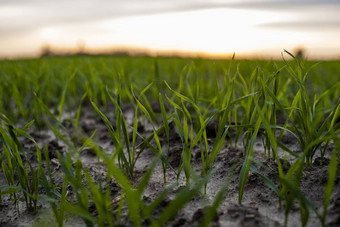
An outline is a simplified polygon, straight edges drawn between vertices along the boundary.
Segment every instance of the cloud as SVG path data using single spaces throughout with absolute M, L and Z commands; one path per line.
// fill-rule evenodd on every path
M 262 10 L 274 12 L 281 11 L 279 12 L 295 13 L 295 21 L 286 21 L 264 24 L 260 26 L 271 28 L 294 29 L 321 29 L 325 28 L 334 29 L 340 29 L 339 22 L 340 0 L 209 0 L 160 0 L 156 1 L 152 0 L 99 0 L 95 1 L 89 0 L 75 0 L 71 1 L 65 0 L 54 1 L 38 0 L 33 0 L 29 1 L 25 0 L 0 0 L 0 37 L 18 36 L 38 31 L 44 28 L 68 25 L 80 26 L 108 19 L 122 18 L 127 17 L 141 15 L 159 14 L 173 12 L 184 12 L 215 8 L 236 8 L 243 9 Z M 319 21 L 314 18 L 329 18 L 329 21 Z M 317 16 L 313 16 L 316 12 Z M 311 12 L 306 15 L 306 12 Z
M 263 27 L 280 29 L 299 30 L 339 30 L 340 26 L 340 21 L 318 21 L 312 20 L 314 21 L 299 21 L 281 22 L 267 23 L 259 25 L 257 26 Z
M 232 5 L 235 7 L 239 7 L 265 9 L 278 10 L 289 9 L 291 10 L 297 7 L 300 9 L 302 8 L 306 9 L 310 7 L 321 6 L 340 6 L 340 1 L 336 0 L 271 0 L 273 1 L 265 0 L 261 0 L 259 1 L 241 1 Z
M 138 15 L 168 12 L 191 9 L 193 5 L 179 1 L 163 1 L 157 2 L 149 0 L 139 1 L 135 0 L 125 1 L 113 1 L 99 0 L 95 2 L 93 1 L 69 1 L 63 0 L 51 2 L 41 1 L 37 0 L 28 2 L 19 0 L 15 2 L 6 0 L 1 0 L 0 5 L 0 36 L 6 36 L 10 35 L 14 32 L 26 32 L 29 30 L 40 29 L 47 26 L 54 26 L 93 22 L 109 18 L 118 18 Z

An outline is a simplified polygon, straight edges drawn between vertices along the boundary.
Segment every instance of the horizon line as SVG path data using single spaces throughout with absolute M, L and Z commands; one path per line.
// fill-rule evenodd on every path
M 12 56 L 0 56 L 0 60 L 9 60 L 32 59 L 48 56 L 69 56 L 84 55 L 93 56 L 108 55 L 117 56 L 121 55 L 133 57 L 143 56 L 150 57 L 168 57 L 191 58 L 214 59 L 219 60 L 230 59 L 234 57 L 240 60 L 244 59 L 255 60 L 282 60 L 285 51 L 284 47 L 278 54 L 273 54 L 274 51 L 264 52 L 260 54 L 255 51 L 251 52 L 241 52 L 237 53 L 236 51 L 227 53 L 213 53 L 209 52 L 174 49 L 162 50 L 163 49 L 154 50 L 146 47 L 126 46 L 118 46 L 102 48 L 85 48 L 85 46 L 71 47 L 53 47 L 48 44 L 44 44 L 41 49 L 41 50 L 35 53 Z M 293 55 L 297 55 L 299 51 L 305 60 L 340 60 L 340 53 L 333 56 L 308 56 L 304 47 L 298 46 L 293 50 L 289 50 Z

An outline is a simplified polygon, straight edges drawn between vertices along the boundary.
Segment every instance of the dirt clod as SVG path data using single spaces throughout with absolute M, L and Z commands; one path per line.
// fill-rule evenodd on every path
M 176 168 L 179 167 L 181 161 L 181 157 L 183 149 L 184 148 L 180 145 L 175 145 L 177 146 L 172 147 L 169 152 L 168 159 L 168 160 L 172 167 Z
M 63 147 L 58 144 L 57 140 L 53 140 L 49 142 L 47 146 L 49 155 L 49 158 L 57 158 L 57 152 L 64 152 L 64 151 Z

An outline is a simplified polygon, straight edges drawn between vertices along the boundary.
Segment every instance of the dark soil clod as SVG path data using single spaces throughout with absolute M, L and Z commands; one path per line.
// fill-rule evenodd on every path
M 176 220 L 172 226 L 175 227 L 185 226 L 186 224 L 186 219 L 183 218 L 179 218 L 177 221 Z
M 218 124 L 219 123 L 215 122 L 212 121 L 208 123 L 206 127 L 206 132 L 207 138 L 216 138 L 218 126 Z
M 330 160 L 326 158 L 316 157 L 313 163 L 313 164 L 317 166 L 328 166 L 330 162 Z
M 168 160 L 172 167 L 176 168 L 179 167 L 181 161 L 181 157 L 183 149 L 184 148 L 180 145 L 175 145 L 177 146 L 172 147 L 169 152 L 168 156 Z
M 55 140 L 53 140 L 49 142 L 47 146 L 49 155 L 49 158 L 57 158 L 57 152 L 65 152 L 63 147 L 59 145 L 57 141 Z
M 232 219 L 238 219 L 240 220 L 238 224 L 238 226 L 242 227 L 259 226 L 264 226 L 264 224 L 262 220 L 262 217 L 257 208 L 250 207 L 246 207 L 241 205 L 237 205 L 228 209 L 228 216 L 229 214 Z

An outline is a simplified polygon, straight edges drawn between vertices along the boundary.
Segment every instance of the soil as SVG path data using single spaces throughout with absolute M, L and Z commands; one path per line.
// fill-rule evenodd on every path
M 250 172 L 245 186 L 242 204 L 238 204 L 238 177 L 241 165 L 236 167 L 236 172 L 232 177 L 227 189 L 226 197 L 223 201 L 211 226 L 273 226 L 278 227 L 284 225 L 284 203 L 279 209 L 279 199 L 275 192 L 265 185 L 262 179 L 254 173 Z M 235 148 L 228 140 L 216 158 L 214 165 L 216 170 L 210 179 L 206 189 L 206 194 L 202 193 L 196 196 L 173 218 L 167 222 L 167 226 L 198 226 L 204 215 L 206 209 L 224 183 L 228 174 L 243 155 L 243 146 L 239 142 Z M 25 208 L 24 203 L 19 202 L 17 208 L 7 196 L 3 196 L 0 205 L 0 226 L 56 226 L 49 204 L 43 201 L 39 201 L 37 215 Z M 316 156 L 313 165 L 304 170 L 301 185 L 301 189 L 304 194 L 321 213 L 323 205 L 323 195 L 328 176 L 328 167 L 331 148 L 326 152 L 326 159 L 321 163 L 320 158 Z M 113 144 L 110 136 L 99 116 L 95 115 L 90 106 L 84 106 L 83 113 L 80 120 L 79 126 L 89 137 L 93 131 L 97 129 L 96 140 L 105 151 L 109 152 L 113 150 Z M 68 152 L 66 146 L 55 138 L 52 132 L 44 131 L 38 132 L 31 130 L 29 132 L 41 148 L 47 145 L 54 175 L 53 182 L 58 185 L 62 185 L 62 176 L 56 152 Z M 167 175 L 167 183 L 163 183 L 163 174 L 161 164 L 157 164 L 143 197 L 146 203 L 150 203 L 163 191 L 176 181 L 176 175 L 168 168 Z M 338 171 L 336 182 L 328 210 L 327 226 L 340 226 L 340 171 Z M 260 136 L 254 146 L 254 156 L 272 171 L 258 166 L 259 171 L 278 185 L 276 163 L 265 157 Z M 105 168 L 99 164 L 95 152 L 86 147 L 80 157 L 89 170 L 93 177 L 106 176 Z M 169 162 L 175 169 L 179 168 L 183 147 L 179 135 L 172 129 L 169 150 Z M 138 183 L 155 156 L 152 151 L 147 149 L 141 155 L 135 166 L 135 178 L 131 181 L 134 185 Z M 153 214 L 156 218 L 185 185 L 185 176 L 182 170 L 178 183 L 166 197 Z M 296 201 L 289 215 L 288 226 L 300 226 L 300 213 L 298 204 Z M 192 159 L 192 166 L 199 174 L 201 169 L 201 157 L 198 146 L 193 150 Z M 281 141 L 294 151 L 299 152 L 299 146 L 295 138 L 286 133 Z M 35 161 L 33 153 L 35 149 L 33 143 L 23 137 L 21 141 L 33 165 Z M 141 118 L 138 127 L 139 132 L 145 137 L 152 133 L 152 127 Z M 84 222 L 79 218 L 67 214 L 65 226 L 85 226 Z M 119 201 L 120 190 L 118 185 L 113 180 L 109 186 L 112 192 L 113 201 Z M 209 143 L 213 144 L 216 133 L 216 124 L 210 123 L 207 131 Z M 127 124 L 132 125 L 134 116 L 132 108 L 124 107 L 124 111 Z M 320 222 L 313 211 L 311 211 L 307 226 L 321 226 Z M 280 155 L 287 169 L 294 159 L 293 159 L 280 150 Z M 71 132 L 75 128 L 64 118 L 64 127 Z M 1 168 L 0 173 L 0 185 L 7 185 Z M 160 134 L 162 143 L 166 144 L 166 138 L 164 134 Z M 93 215 L 97 215 L 93 204 L 90 209 Z M 143 226 L 149 226 L 150 222 L 144 221 Z M 156 104 L 152 104 L 159 113 L 159 108 Z M 123 225 L 132 225 L 127 220 Z M 109 119 L 114 119 L 113 115 L 108 114 Z M 68 194 L 72 195 L 72 188 Z M 126 215 L 126 210 L 121 216 Z

